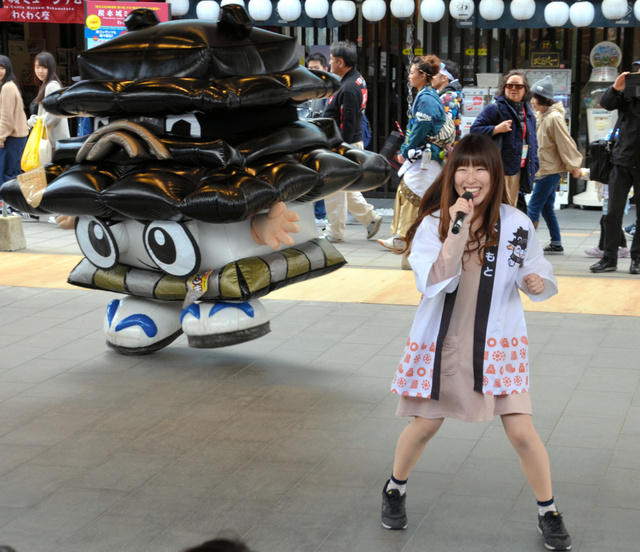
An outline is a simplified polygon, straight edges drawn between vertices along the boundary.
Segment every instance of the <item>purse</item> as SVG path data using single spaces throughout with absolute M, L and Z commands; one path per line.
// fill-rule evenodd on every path
M 622 117 L 619 117 L 611 133 L 609 139 L 602 139 L 594 141 L 589 144 L 589 160 L 588 164 L 590 171 L 590 179 L 605 184 L 609 184 L 610 177 L 613 166 L 611 162 L 611 156 L 616 140 L 616 135 Z

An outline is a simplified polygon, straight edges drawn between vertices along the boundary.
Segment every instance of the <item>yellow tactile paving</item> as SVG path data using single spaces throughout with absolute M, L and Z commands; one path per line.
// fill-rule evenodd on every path
M 415 288 L 413 274 L 409 271 L 346 267 L 325 276 L 293 285 L 269 294 L 269 299 L 386 304 L 393 305 L 418 305 L 419 295 Z M 611 279 L 599 277 L 558 277 L 560 294 L 546 301 L 536 304 L 523 295 L 524 310 L 543 312 L 640 316 L 640 286 L 636 280 Z M 66 283 L 69 272 L 83 258 L 79 256 L 18 253 L 0 253 L 0 285 L 8 286 L 39 287 L 61 289 L 79 289 Z

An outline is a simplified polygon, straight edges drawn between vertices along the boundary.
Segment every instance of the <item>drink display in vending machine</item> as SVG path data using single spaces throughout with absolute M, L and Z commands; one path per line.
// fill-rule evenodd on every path
M 608 111 L 600 106 L 600 98 L 603 92 L 614 83 L 618 76 L 618 70 L 622 57 L 622 50 L 614 43 L 606 41 L 595 45 L 590 54 L 590 61 L 593 68 L 590 78 L 581 91 L 581 106 L 582 116 L 586 116 L 588 137 L 587 142 L 587 149 L 590 142 L 605 138 L 615 125 L 618 115 L 618 111 Z M 602 205 L 602 201 L 598 199 L 596 182 L 589 180 L 585 191 L 573 197 L 573 203 L 582 206 L 598 207 Z

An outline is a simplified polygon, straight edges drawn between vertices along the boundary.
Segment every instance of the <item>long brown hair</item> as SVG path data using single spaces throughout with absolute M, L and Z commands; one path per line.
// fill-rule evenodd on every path
M 34 65 L 36 61 L 41 66 L 46 67 L 48 71 L 46 79 L 41 85 L 35 100 L 38 104 L 42 103 L 43 97 L 44 99 L 47 84 L 54 80 L 61 84 L 62 84 L 56 72 L 56 62 L 54 56 L 48 52 L 41 52 L 35 56 Z
M 505 185 L 503 164 L 500 152 L 494 142 L 489 136 L 480 134 L 468 134 L 456 144 L 442 171 L 430 188 L 425 193 L 420 204 L 417 218 L 406 234 L 405 240 L 407 244 L 405 251 L 407 255 L 415 234 L 423 219 L 439 211 L 439 239 L 443 243 L 449 231 L 451 220 L 449 209 L 457 200 L 459 196 L 455 189 L 455 173 L 460 166 L 482 166 L 491 174 L 491 187 L 483 203 L 475 207 L 472 222 L 481 218 L 482 224 L 471 235 L 470 252 L 477 250 L 481 263 L 484 247 L 497 244 L 498 238 L 495 228 L 500 212 L 500 204 L 509 202 Z

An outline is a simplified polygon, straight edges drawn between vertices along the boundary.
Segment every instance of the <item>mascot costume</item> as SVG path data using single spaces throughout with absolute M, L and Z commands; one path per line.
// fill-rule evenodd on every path
M 341 190 L 364 191 L 383 185 L 390 178 L 390 166 L 382 156 L 345 145 L 333 119 L 298 120 L 296 105 L 311 99 L 328 97 L 339 89 L 339 80 L 332 74 L 300 67 L 294 39 L 253 27 L 244 9 L 236 4 L 222 7 L 220 21 L 180 20 L 160 24 L 152 11 L 143 8 L 131 12 L 125 22 L 129 32 L 79 55 L 80 82 L 45 97 L 45 109 L 61 117 L 92 116 L 93 134 L 57 142 L 52 163 L 3 184 L 3 200 L 21 211 L 42 215 L 56 213 L 77 217 L 75 233 L 84 258 L 72 271 L 68 281 L 76 286 L 122 293 L 123 297 L 108 304 L 104 326 L 108 346 L 122 354 L 145 354 L 164 348 L 184 332 L 191 347 L 221 347 L 254 339 L 269 332 L 269 317 L 259 298 L 280 287 L 332 272 L 346 262 L 329 241 L 319 238 L 311 202 Z

